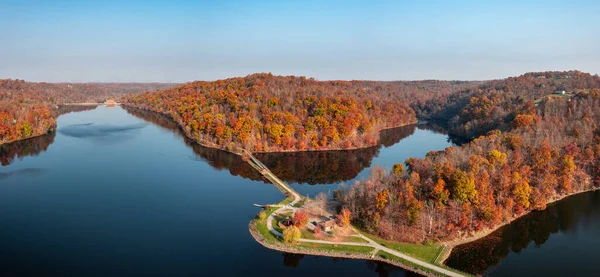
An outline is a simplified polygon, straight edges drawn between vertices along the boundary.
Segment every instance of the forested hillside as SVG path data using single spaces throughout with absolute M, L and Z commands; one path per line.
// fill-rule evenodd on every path
M 572 93 L 589 88 L 595 88 L 600 87 L 600 78 L 577 71 L 570 71 L 566 72 L 545 72 L 529 73 L 516 77 L 512 77 L 505 79 L 484 82 L 475 87 L 468 88 L 457 92 L 431 98 L 424 103 L 416 105 L 411 105 L 421 117 L 447 121 L 451 133 L 470 139 L 477 137 L 495 129 L 508 130 L 510 124 L 519 113 L 526 113 L 530 109 L 529 102 L 538 100 L 559 90 L 564 90 L 568 93 Z
M 598 77 L 569 71 L 567 75 L 539 78 L 532 74 L 527 74 L 509 81 L 495 81 L 487 84 L 498 98 L 487 105 L 473 105 L 491 110 L 500 110 L 494 118 L 508 121 L 499 123 L 505 131 L 493 131 L 459 147 L 451 147 L 436 153 L 431 153 L 422 159 L 409 159 L 405 161 L 406 167 L 398 163 L 390 172 L 383 169 L 375 170 L 368 180 L 361 181 L 345 190 L 339 198 L 352 213 L 354 222 L 366 230 L 386 238 L 413 242 L 433 239 L 448 240 L 473 234 L 478 231 L 489 230 L 530 210 L 544 209 L 547 203 L 572 193 L 597 188 L 600 184 L 600 96 Z M 581 90 L 570 97 L 542 97 L 560 85 L 569 90 Z M 510 93 L 511 97 L 503 97 L 495 84 L 507 85 L 511 84 L 523 99 L 516 102 L 517 93 Z M 527 79 L 538 85 L 516 86 Z M 532 98 L 542 98 L 536 107 L 533 103 Z M 472 98 L 469 103 L 480 103 Z M 472 106 L 469 111 L 476 112 Z M 550 86 L 554 82 L 561 83 Z
M 202 144 L 231 151 L 240 147 L 256 152 L 293 151 L 357 148 L 376 145 L 381 129 L 401 126 L 418 122 L 414 111 L 392 91 L 382 86 L 374 86 L 375 82 L 355 81 L 318 81 L 303 77 L 285 76 L 274 76 L 270 74 L 254 74 L 241 78 L 234 78 L 209 82 L 194 82 L 167 90 L 126 97 L 125 102 L 129 105 L 162 113 L 170 116 L 182 126 L 188 136 Z
M 36 83 L 19 80 L 4 79 L 0 81 L 0 144 L 43 134 L 55 128 L 58 114 L 58 105 L 75 102 L 102 102 L 111 97 L 118 97 L 131 93 L 138 93 L 149 90 L 165 88 L 173 85 L 168 84 L 116 83 L 83 84 L 51 83 Z

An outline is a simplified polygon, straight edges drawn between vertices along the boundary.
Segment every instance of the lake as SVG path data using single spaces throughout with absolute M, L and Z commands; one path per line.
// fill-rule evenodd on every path
M 548 206 L 546 210 L 533 212 L 481 239 L 455 248 L 446 264 L 470 273 L 488 276 L 598 276 L 597 256 L 600 245 L 600 191 L 594 191 L 572 196 Z
M 284 196 L 272 185 L 264 182 L 257 173 L 237 156 L 226 152 L 202 147 L 183 137 L 172 121 L 154 113 L 101 106 L 91 110 L 64 114 L 58 118 L 58 127 L 55 133 L 0 147 L 0 274 L 10 276 L 166 276 L 418 276 L 402 269 L 379 262 L 286 254 L 264 248 L 250 236 L 247 225 L 259 210 L 252 205 L 280 202 Z M 383 131 L 379 146 L 360 150 L 346 151 L 264 154 L 256 155 L 281 178 L 302 194 L 313 196 L 321 192 L 330 193 L 341 185 L 366 177 L 375 165 L 389 167 L 410 157 L 424 157 L 430 150 L 440 150 L 454 143 L 443 130 L 434 126 L 413 126 Z

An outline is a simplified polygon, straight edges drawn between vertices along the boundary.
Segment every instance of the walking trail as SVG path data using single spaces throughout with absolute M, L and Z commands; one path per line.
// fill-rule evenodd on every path
M 372 253 L 373 258 L 378 251 L 385 252 L 417 265 L 448 276 L 455 277 L 463 277 L 467 276 L 427 262 L 426 262 L 389 248 L 382 245 L 365 236 L 359 232 L 353 227 L 352 230 L 358 234 L 354 235 L 368 242 L 364 243 L 358 242 L 337 242 L 322 240 L 307 239 L 299 238 L 300 242 L 325 244 L 338 245 L 360 246 L 371 247 L 375 249 Z M 287 205 L 272 205 L 272 207 L 280 207 L 267 217 L 267 229 L 273 234 L 279 237 L 283 237 L 283 234 L 276 230 L 272 225 L 275 214 L 279 214 L 287 210 L 297 210 L 293 206 L 298 203 L 302 199 L 300 195 L 285 183 L 278 178 L 263 164 L 250 153 L 244 150 L 250 157 L 249 163 L 260 172 L 265 177 L 287 194 L 293 197 L 293 201 Z

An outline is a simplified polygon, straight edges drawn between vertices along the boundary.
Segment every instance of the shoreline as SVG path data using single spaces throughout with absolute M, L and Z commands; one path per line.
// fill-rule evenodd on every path
M 57 130 L 57 124 L 56 124 L 53 126 L 44 133 L 32 135 L 28 137 L 18 139 L 10 141 L 2 142 L 0 142 L 0 146 L 3 145 L 22 141 L 42 136 L 49 134 Z M 65 104 L 57 104 L 55 107 L 51 108 L 55 111 L 57 110 L 54 108 L 59 108 L 62 106 L 97 106 L 102 105 L 102 103 L 91 105 L 91 103 L 77 104 L 79 103 L 69 103 Z M 63 114 L 57 114 L 55 118 L 56 120 Z
M 520 215 L 509 219 L 493 228 L 489 228 L 478 232 L 474 235 L 467 238 L 460 238 L 444 242 L 443 243 L 446 247 L 445 254 L 439 258 L 439 263 L 445 265 L 446 260 L 450 257 L 452 252 L 455 247 L 469 243 L 483 238 L 491 234 L 501 228 L 505 226 L 510 224 L 516 220 L 538 210 L 530 210 Z M 546 207 L 544 210 L 548 208 L 548 205 L 551 205 L 567 198 L 576 195 L 600 190 L 600 187 L 593 187 L 593 184 L 592 187 L 579 191 L 570 193 L 556 198 L 546 203 Z
M 249 224 L 249 231 L 254 240 L 266 248 L 277 251 L 287 253 L 307 255 L 331 257 L 336 258 L 341 258 L 361 260 L 366 260 L 382 262 L 401 268 L 407 271 L 413 272 L 425 276 L 429 276 L 433 277 L 438 276 L 414 267 L 412 267 L 406 264 L 381 258 L 381 257 L 358 253 L 343 252 L 319 250 L 315 249 L 301 249 L 278 242 L 278 244 L 269 244 L 256 229 L 256 219 L 252 219 Z
M 191 137 L 185 130 L 171 115 L 153 110 L 132 105 L 128 103 L 120 103 L 122 107 L 130 108 L 153 112 L 167 117 L 171 120 L 176 123 L 179 129 L 184 133 L 187 138 L 204 147 L 211 148 L 224 151 L 241 156 L 243 154 L 216 146 L 211 142 L 199 141 Z M 276 153 L 289 153 L 312 152 L 341 151 L 349 151 L 356 150 L 365 149 L 378 146 L 376 145 L 369 145 L 361 147 L 341 148 L 315 149 L 297 150 L 299 149 L 289 150 L 259 151 L 251 151 L 249 152 L 259 154 Z M 420 123 L 416 117 L 415 120 L 410 123 L 396 126 L 381 128 L 383 129 L 378 130 L 378 135 L 381 136 L 381 131 L 397 128 L 414 125 Z M 379 143 L 379 139 L 378 137 L 377 143 Z
M 38 137 L 44 136 L 45 135 L 50 134 L 55 131 L 56 131 L 57 126 L 55 126 L 51 129 L 49 129 L 44 133 L 38 134 L 23 138 L 5 142 L 1 142 L 0 145 L 0 146 L 8 144 L 15 143 L 31 139 Z

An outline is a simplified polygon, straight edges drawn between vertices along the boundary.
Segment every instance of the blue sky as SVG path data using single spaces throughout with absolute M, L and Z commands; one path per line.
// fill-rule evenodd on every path
M 0 0 L 0 78 L 18 78 L 32 81 L 69 82 L 105 81 L 182 82 L 197 80 L 211 80 L 260 72 L 269 72 L 282 75 L 301 75 L 323 79 L 413 80 L 418 79 L 490 79 L 518 75 L 530 71 L 563 70 L 577 69 L 597 75 L 600 69 L 600 1 L 512 1 L 375 1 L 241 1 L 56 1 Z

